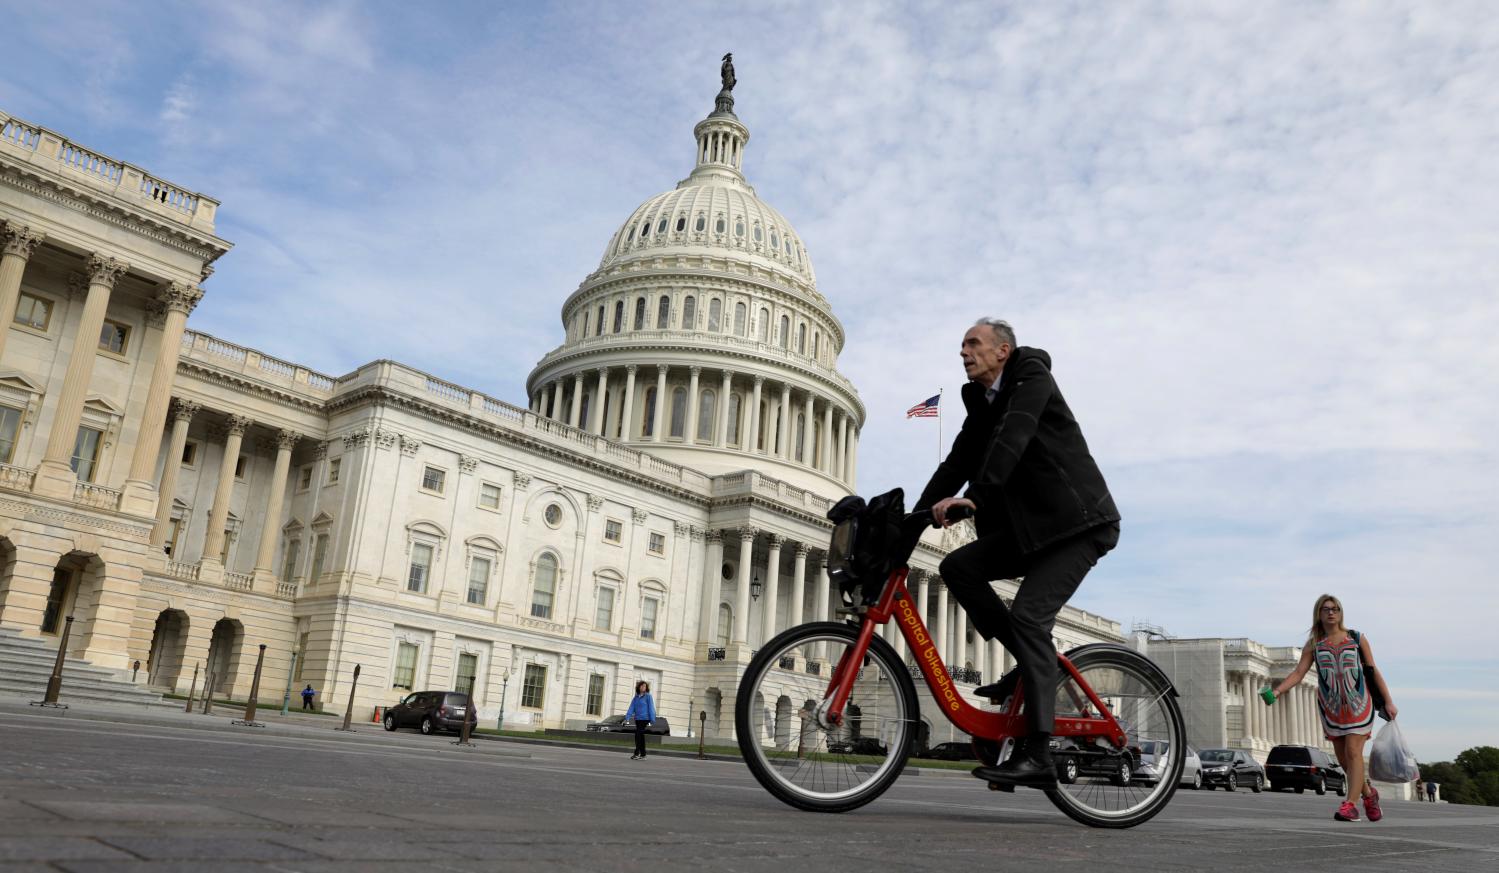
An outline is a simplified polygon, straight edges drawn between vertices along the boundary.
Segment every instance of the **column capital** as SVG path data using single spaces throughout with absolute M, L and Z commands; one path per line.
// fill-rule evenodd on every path
M 799 559 L 805 559 L 809 552 L 809 546 L 804 542 L 797 542 L 794 547 L 794 555 Z
M 718 544 L 723 542 L 723 531 L 716 530 L 707 530 L 703 532 L 703 539 L 709 544 Z
M 748 526 L 743 526 L 733 530 L 733 534 L 742 542 L 748 540 L 753 540 L 758 532 L 755 528 Z
M 513 483 L 515 488 L 520 491 L 527 491 L 532 480 L 532 476 L 528 473 L 518 471 L 513 474 Z
M 195 414 L 201 410 L 201 405 L 196 402 L 179 398 L 174 398 L 171 403 L 171 415 L 174 420 L 191 421 Z
M 781 536 L 776 534 L 769 534 L 767 538 L 769 548 L 774 551 L 779 551 L 786 540 Z
M 117 280 L 130 268 L 128 263 L 110 256 L 95 252 L 90 255 L 86 263 L 86 270 L 90 284 L 100 284 L 112 289 Z
M 227 417 L 224 427 L 225 435 L 233 435 L 242 436 L 250 426 L 254 424 L 254 420 L 250 417 L 236 414 L 232 414 Z
M 171 282 L 158 294 L 156 301 L 166 312 L 175 311 L 189 316 L 203 296 L 203 291 L 199 287 L 185 283 L 177 282 Z
M 472 474 L 476 473 L 479 460 L 476 456 L 459 455 L 459 462 L 460 472 L 463 474 Z
M 664 364 L 657 364 L 657 370 L 658 376 L 664 377 L 669 369 L 668 365 Z
M 394 434 L 399 442 L 399 449 L 401 454 L 408 457 L 414 457 L 420 449 L 422 445 L 421 441 L 405 435 Z
M 628 376 L 632 377 L 636 374 L 638 367 L 636 364 L 629 364 L 624 368 Z
M 695 365 L 690 367 L 689 368 L 689 374 L 693 377 L 698 377 L 701 373 L 703 367 Z
M 278 450 L 282 449 L 291 450 L 302 437 L 300 434 L 288 429 L 279 429 L 274 438 L 275 445 Z
M 0 227 L 0 237 L 3 237 L 3 254 L 18 256 L 24 259 L 29 259 L 38 245 L 45 239 L 45 234 L 32 230 L 29 226 L 7 220 Z
M 601 508 L 604 502 L 604 498 L 597 495 L 589 495 L 586 500 L 587 506 L 589 512 L 598 512 Z
M 698 527 L 689 525 L 689 536 L 692 541 L 696 542 L 700 542 L 704 541 L 707 532 Z
M 756 389 L 760 388 L 766 381 L 764 375 L 755 375 L 753 378 L 753 384 Z
M 637 524 L 645 524 L 648 519 L 649 515 L 646 511 L 639 509 L 632 509 L 632 520 Z
M 597 372 L 600 378 L 602 379 L 606 378 L 610 368 L 606 366 L 602 366 L 597 368 Z
M 328 441 L 319 440 L 315 442 L 312 451 L 312 456 L 314 460 L 322 460 L 326 459 L 329 443 Z

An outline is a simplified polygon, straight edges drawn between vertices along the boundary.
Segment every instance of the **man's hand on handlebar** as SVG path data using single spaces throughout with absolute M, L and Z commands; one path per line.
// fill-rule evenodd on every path
M 936 526 L 945 528 L 958 521 L 972 516 L 976 511 L 976 504 L 971 500 L 964 498 L 953 497 L 941 500 L 934 504 L 931 509 Z

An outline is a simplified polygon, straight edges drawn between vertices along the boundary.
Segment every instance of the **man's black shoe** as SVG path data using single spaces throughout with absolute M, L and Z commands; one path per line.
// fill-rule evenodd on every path
M 1025 737 L 1018 740 L 1016 747 L 1010 758 L 994 767 L 979 767 L 972 771 L 974 776 L 989 782 L 1007 785 L 1046 788 L 1057 785 L 1055 766 L 1048 745 L 1049 737 L 1039 735 L 1035 737 Z
M 997 682 L 981 686 L 974 689 L 975 696 L 988 699 L 997 704 L 1001 702 L 1008 696 L 1012 695 L 1019 679 L 1018 669 L 1012 669 Z

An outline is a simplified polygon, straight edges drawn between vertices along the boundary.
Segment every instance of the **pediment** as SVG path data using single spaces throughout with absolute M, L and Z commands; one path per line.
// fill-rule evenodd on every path
M 102 395 L 92 394 L 85 399 L 84 410 L 115 417 L 123 417 L 123 408 Z
M 12 390 L 30 394 L 43 394 L 43 385 L 23 372 L 12 369 L 0 370 L 0 387 L 8 388 Z

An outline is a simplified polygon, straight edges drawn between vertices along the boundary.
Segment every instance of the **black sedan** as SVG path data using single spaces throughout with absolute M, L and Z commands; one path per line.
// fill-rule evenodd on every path
M 636 728 L 634 721 L 626 721 L 625 715 L 611 715 L 597 722 L 590 723 L 587 727 L 588 732 L 615 732 L 634 733 Z M 645 730 L 646 734 L 666 735 L 670 733 L 669 723 L 665 717 L 658 716 Z

